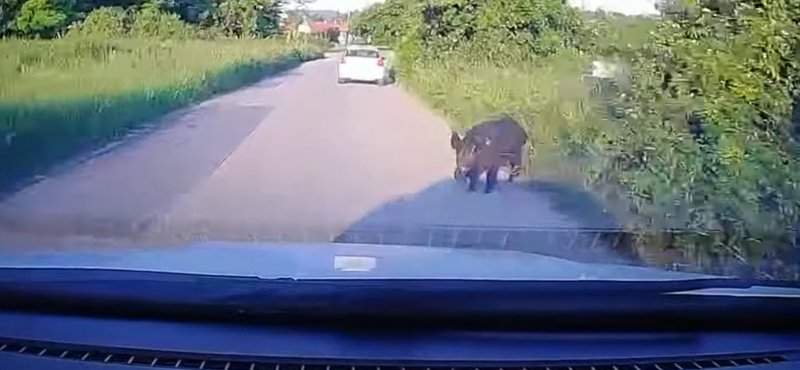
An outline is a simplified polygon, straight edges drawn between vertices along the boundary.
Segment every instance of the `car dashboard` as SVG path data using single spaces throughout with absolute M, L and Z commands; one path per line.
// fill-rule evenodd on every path
M 225 370 L 468 370 L 645 370 L 734 368 L 739 369 L 800 369 L 800 335 L 738 332 L 584 332 L 418 330 L 377 330 L 371 327 L 329 328 L 276 324 L 185 322 L 13 312 L 0 312 L 0 369 L 91 369 L 116 370 L 144 368 L 214 369 Z

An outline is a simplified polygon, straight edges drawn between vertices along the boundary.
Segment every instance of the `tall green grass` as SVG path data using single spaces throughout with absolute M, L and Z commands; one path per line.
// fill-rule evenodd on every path
M 69 38 L 49 41 L 25 40 L 0 40 L 0 187 L 44 170 L 53 164 L 90 147 L 101 144 L 169 111 L 203 100 L 214 94 L 231 90 L 320 55 L 321 49 L 315 44 L 267 40 L 181 40 L 171 41 L 120 39 Z

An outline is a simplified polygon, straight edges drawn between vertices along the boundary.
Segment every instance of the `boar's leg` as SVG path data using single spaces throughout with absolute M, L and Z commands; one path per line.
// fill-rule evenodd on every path
M 512 183 L 515 178 L 519 176 L 521 171 L 522 156 L 522 152 L 521 150 L 512 155 L 509 160 L 510 167 L 510 171 L 508 179 L 508 183 Z
M 497 183 L 497 181 L 499 166 L 495 165 L 489 168 L 487 172 L 486 178 L 485 191 L 483 191 L 487 194 L 493 190 Z
M 455 181 L 460 183 L 464 181 L 465 179 L 465 174 L 460 167 L 457 166 L 454 170 L 453 177 Z
M 468 191 L 475 191 L 480 175 L 481 172 L 480 167 L 475 165 L 475 166 L 470 167 L 470 168 L 467 174 L 468 180 Z
M 513 183 L 514 179 L 519 176 L 520 172 L 520 167 L 515 165 L 512 165 L 510 171 L 510 173 L 508 179 L 508 183 Z

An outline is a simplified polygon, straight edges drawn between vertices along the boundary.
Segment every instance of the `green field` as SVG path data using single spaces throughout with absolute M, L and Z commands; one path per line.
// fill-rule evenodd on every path
M 205 99 L 214 94 L 227 91 L 256 81 L 266 76 L 292 67 L 303 61 L 321 56 L 321 48 L 315 44 L 261 39 L 185 40 L 69 38 L 54 40 L 0 40 L 0 140 L 0 187 L 47 169 L 51 165 L 80 151 L 99 145 L 167 112 Z

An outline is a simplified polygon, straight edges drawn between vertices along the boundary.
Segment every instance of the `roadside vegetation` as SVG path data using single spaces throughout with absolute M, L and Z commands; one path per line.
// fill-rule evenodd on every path
M 532 177 L 585 189 L 602 201 L 621 221 L 624 228 L 636 233 L 631 248 L 646 262 L 657 264 L 685 264 L 692 270 L 798 280 L 797 230 L 800 219 L 800 166 L 796 124 L 800 45 L 800 0 L 666 0 L 659 3 L 660 16 L 632 17 L 601 12 L 583 13 L 559 0 L 456 0 L 420 2 L 412 0 L 387 0 L 360 13 L 352 26 L 359 32 L 396 49 L 399 81 L 446 115 L 456 129 L 464 129 L 495 113 L 510 112 L 526 127 L 534 144 Z M 612 79 L 593 79 L 585 73 L 597 59 L 619 65 Z
M 316 40 L 296 39 L 288 40 L 280 35 L 278 12 L 283 4 L 271 0 L 181 1 L 103 1 L 30 0 L 0 4 L 0 81 L 0 186 L 6 186 L 26 177 L 41 173 L 54 164 L 79 152 L 100 145 L 172 110 L 198 102 L 218 93 L 228 91 L 320 56 L 325 44 Z M 127 7 L 108 6 L 123 4 Z

